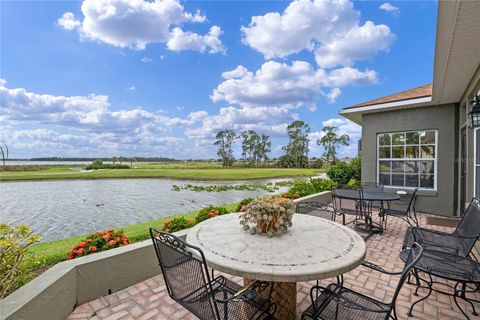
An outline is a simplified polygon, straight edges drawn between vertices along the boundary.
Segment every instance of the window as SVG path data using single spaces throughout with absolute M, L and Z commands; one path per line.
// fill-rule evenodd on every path
M 385 133 L 377 134 L 377 144 L 378 148 L 377 157 L 377 181 L 385 186 L 404 187 L 430 189 L 436 189 L 436 172 L 437 130 L 424 130 L 420 131 Z
M 475 196 L 480 199 L 480 129 L 477 129 L 475 133 Z

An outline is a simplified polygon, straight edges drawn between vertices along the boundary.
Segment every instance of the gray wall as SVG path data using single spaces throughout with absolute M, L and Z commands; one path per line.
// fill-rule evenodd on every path
M 362 122 L 362 181 L 376 181 L 377 159 L 377 134 L 387 132 L 433 129 L 438 130 L 437 169 L 437 191 L 419 191 L 416 206 L 417 211 L 449 216 L 455 215 L 457 206 L 457 156 L 457 127 L 458 119 L 456 119 L 458 113 L 457 107 L 453 104 L 417 108 L 378 113 L 364 114 Z

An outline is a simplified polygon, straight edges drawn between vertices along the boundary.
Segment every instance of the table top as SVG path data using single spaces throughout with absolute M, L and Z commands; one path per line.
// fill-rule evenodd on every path
M 363 191 L 363 199 L 369 201 L 393 201 L 401 199 L 400 195 L 394 193 L 375 191 Z M 355 200 L 359 200 L 359 193 L 357 192 L 350 192 L 353 190 L 347 190 L 349 191 L 344 193 L 340 190 L 336 189 L 338 190 L 334 190 L 331 192 L 342 198 L 345 198 Z
M 235 213 L 209 219 L 190 229 L 186 239 L 189 244 L 199 247 L 203 252 L 209 266 L 219 271 L 234 275 L 257 280 L 284 282 L 294 282 L 315 280 L 334 277 L 354 269 L 362 263 L 366 254 L 366 245 L 362 237 L 352 230 L 344 226 L 328 220 L 303 214 L 293 214 L 293 227 L 282 235 L 270 237 L 258 234 L 253 235 L 243 230 L 240 224 L 240 213 Z

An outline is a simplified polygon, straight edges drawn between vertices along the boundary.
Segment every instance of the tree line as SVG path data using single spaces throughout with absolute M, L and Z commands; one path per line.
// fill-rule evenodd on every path
M 233 146 L 239 139 L 241 142 L 242 156 L 242 160 L 247 163 L 251 163 L 257 168 L 260 161 L 268 161 L 271 150 L 271 144 L 270 137 L 265 134 L 259 134 L 253 130 L 247 130 L 243 131 L 238 135 L 231 129 L 218 131 L 214 144 L 217 148 L 217 154 L 220 158 L 224 167 L 231 167 L 235 160 L 233 152 Z M 309 166 L 309 151 L 310 137 L 309 139 L 310 127 L 304 121 L 296 120 L 287 126 L 288 144 L 282 147 L 284 153 L 279 159 L 279 166 L 289 168 L 304 168 Z M 348 146 L 350 142 L 350 138 L 347 134 L 339 135 L 338 128 L 334 126 L 325 126 L 322 130 L 322 137 L 316 141 L 316 145 L 321 145 L 325 150 L 323 156 L 323 160 L 329 163 L 334 163 L 337 159 L 337 148 L 340 146 Z

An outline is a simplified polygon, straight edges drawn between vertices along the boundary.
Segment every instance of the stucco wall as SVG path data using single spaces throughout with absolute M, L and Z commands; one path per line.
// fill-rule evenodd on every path
M 433 129 L 438 130 L 437 169 L 437 191 L 419 191 L 416 206 L 417 210 L 429 213 L 450 216 L 455 214 L 457 206 L 457 161 L 457 120 L 457 109 L 454 104 L 410 109 L 378 113 L 364 114 L 362 122 L 362 181 L 376 181 L 377 169 L 377 134 L 388 132 Z

